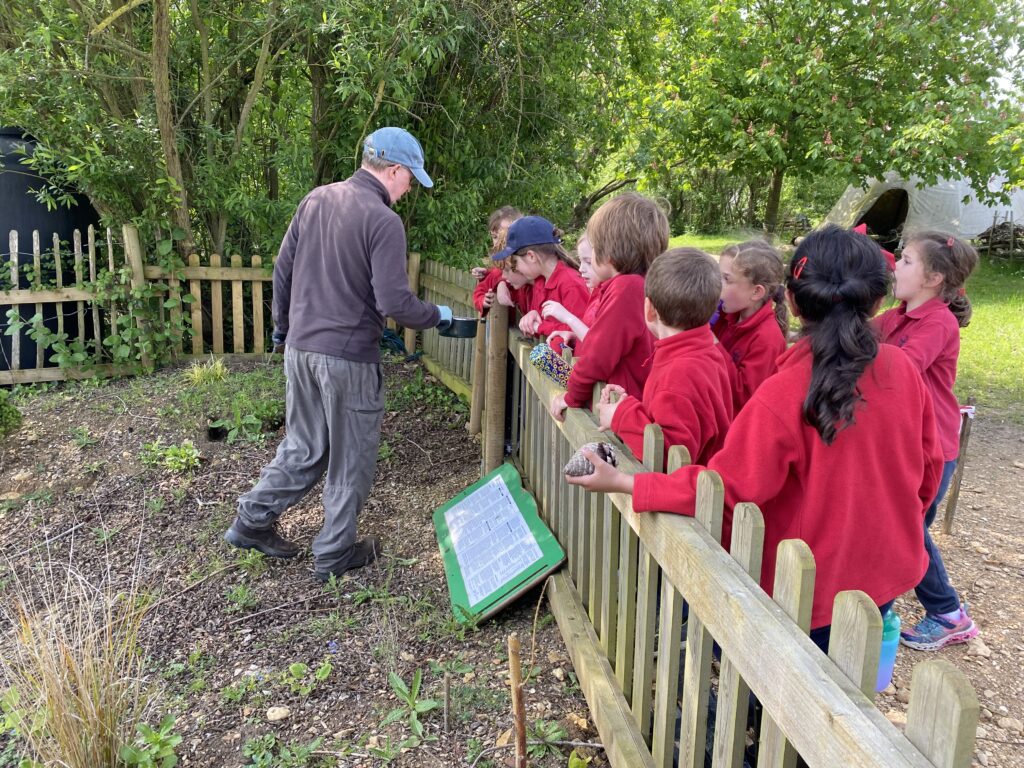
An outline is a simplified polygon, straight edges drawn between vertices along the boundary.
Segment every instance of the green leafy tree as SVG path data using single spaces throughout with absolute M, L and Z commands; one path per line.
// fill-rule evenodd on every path
M 939 176 L 966 176 L 985 183 L 1004 157 L 990 141 L 1020 119 L 1019 111 L 994 92 L 995 77 L 1008 69 L 1013 75 L 1021 62 L 1008 61 L 1005 53 L 1021 42 L 1021 3 L 902 0 L 841 0 L 827 5 L 799 0 L 728 0 L 706 6 L 688 5 L 665 19 L 657 33 L 663 66 L 658 83 L 631 106 L 636 142 L 631 162 L 649 177 L 671 177 L 675 168 L 721 169 L 749 180 L 751 198 L 765 191 L 765 227 L 774 230 L 783 182 L 787 175 L 808 184 L 822 174 L 852 179 L 878 176 L 890 169 L 932 180 Z

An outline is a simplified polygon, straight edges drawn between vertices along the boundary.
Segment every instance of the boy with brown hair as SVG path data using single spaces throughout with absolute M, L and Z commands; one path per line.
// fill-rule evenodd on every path
M 641 396 L 648 373 L 647 363 L 652 353 L 654 340 L 643 319 L 644 276 L 654 259 L 668 247 L 669 227 L 666 215 L 654 201 L 639 194 L 630 192 L 618 196 L 603 205 L 588 221 L 586 233 L 593 250 L 592 270 L 599 283 L 590 302 L 595 306 L 593 322 L 584 341 L 577 345 L 575 363 L 564 395 L 556 395 L 549 407 L 553 416 L 561 421 L 566 407 L 584 407 L 589 403 L 594 383 L 605 382 L 618 385 L 626 392 L 637 397 Z
M 644 430 L 647 424 L 656 423 L 662 426 L 666 451 L 672 445 L 680 444 L 686 447 L 693 463 L 706 463 L 724 442 L 725 434 L 734 414 L 727 361 L 716 348 L 716 341 L 708 322 L 716 308 L 721 290 L 720 268 L 708 254 L 693 248 L 677 248 L 660 255 L 648 270 L 645 283 L 644 316 L 646 324 L 655 338 L 653 366 L 645 385 L 642 400 L 626 394 L 622 387 L 610 386 L 604 390 L 598 409 L 602 429 L 611 428 L 626 444 L 637 458 L 642 460 Z M 625 396 L 612 403 L 612 392 Z

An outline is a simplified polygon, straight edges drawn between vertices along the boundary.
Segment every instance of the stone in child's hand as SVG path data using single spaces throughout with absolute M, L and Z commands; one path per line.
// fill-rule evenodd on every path
M 586 476 L 594 473 L 595 469 L 594 465 L 584 456 L 583 451 L 588 450 L 594 453 L 600 458 L 613 466 L 617 466 L 616 452 L 614 446 L 605 442 L 591 442 L 583 445 L 572 457 L 563 469 L 564 474 L 574 477 Z

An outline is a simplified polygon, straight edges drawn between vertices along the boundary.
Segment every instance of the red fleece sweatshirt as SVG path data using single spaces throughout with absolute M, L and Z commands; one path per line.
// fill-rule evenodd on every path
M 711 329 L 730 357 L 736 369 L 734 381 L 734 406 L 736 413 L 740 410 L 760 384 L 777 370 L 776 360 L 786 349 L 785 338 L 775 318 L 773 304 L 767 301 L 755 314 L 745 320 L 739 320 L 739 313 L 722 314 Z
M 642 459 L 644 430 L 647 424 L 656 423 L 662 427 L 666 450 L 673 445 L 681 444 L 687 448 L 694 463 L 704 464 L 720 449 L 733 414 L 732 394 L 726 360 L 718 350 L 713 334 L 707 324 L 656 341 L 652 369 L 644 388 L 643 401 L 627 396 L 617 408 L 612 419 L 612 429 L 626 444 L 637 458 Z
M 473 292 L 473 303 L 480 315 L 486 315 L 487 311 L 483 306 L 483 301 L 486 293 L 492 290 L 496 291 L 498 285 L 503 281 L 502 269 L 492 268 L 487 273 L 485 277 L 478 283 Z M 525 313 L 524 307 L 529 299 L 529 285 L 520 290 L 507 285 L 511 297 L 517 308 Z
M 957 319 L 941 299 L 935 298 L 907 313 L 905 302 L 879 316 L 877 323 L 884 343 L 900 347 L 917 367 L 932 398 L 939 438 L 945 462 L 957 459 L 959 452 L 959 433 L 961 422 L 959 403 L 953 391 L 960 347 L 960 329 Z
M 566 404 L 570 407 L 584 407 L 590 400 L 595 382 L 613 383 L 622 386 L 629 395 L 640 398 L 649 372 L 650 358 L 653 352 L 654 338 L 648 329 L 643 315 L 644 275 L 627 274 L 615 276 L 601 285 L 593 322 L 574 365 L 567 384 Z
M 843 590 L 862 589 L 879 606 L 918 585 L 929 560 L 923 545 L 923 517 L 937 490 L 942 464 L 930 397 L 912 361 L 897 348 L 883 344 L 857 384 L 864 400 L 857 406 L 854 424 L 839 432 L 831 447 L 802 419 L 802 407 L 812 374 L 809 341 L 801 340 L 779 359 L 779 372 L 764 382 L 730 427 L 723 447 L 707 465 L 721 475 L 727 493 L 723 542 L 730 543 L 733 507 L 742 500 L 757 503 L 764 517 L 766 535 L 760 584 L 770 595 L 773 589 L 777 547 L 784 539 L 801 538 L 809 545 L 817 565 L 811 628 L 830 625 L 834 596 Z M 636 511 L 662 510 L 694 515 L 697 476 L 704 467 L 694 464 L 669 475 L 646 473 L 636 475 L 632 502 Z
M 545 280 L 539 277 L 533 284 L 530 299 L 530 309 L 540 313 L 544 302 L 551 300 L 558 302 L 574 315 L 578 317 L 584 313 L 590 296 L 583 279 L 576 270 L 559 261 L 551 275 Z M 552 318 L 543 318 L 536 334 L 543 338 L 558 330 L 570 330 L 569 326 Z M 562 345 L 560 337 L 555 336 L 551 345 L 556 351 L 561 351 Z

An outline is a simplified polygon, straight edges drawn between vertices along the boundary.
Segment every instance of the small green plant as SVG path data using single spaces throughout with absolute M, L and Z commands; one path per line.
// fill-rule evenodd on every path
M 194 386 L 203 386 L 212 383 L 225 381 L 229 375 L 229 371 L 222 359 L 215 359 L 211 358 L 208 362 L 195 362 L 186 372 L 185 376 L 187 381 Z
M 86 474 L 95 475 L 100 473 L 106 464 L 106 462 L 102 460 L 97 460 L 99 461 L 90 462 L 83 465 L 82 469 Z
M 310 669 L 308 665 L 298 662 L 289 665 L 282 676 L 282 681 L 292 693 L 305 697 L 309 695 L 317 686 L 328 678 L 333 670 L 333 665 L 329 659 L 325 659 L 310 675 Z
M 134 745 L 125 745 L 121 750 L 120 756 L 126 765 L 141 768 L 173 768 L 179 763 L 175 750 L 182 740 L 181 736 L 174 732 L 175 718 L 169 715 L 164 718 L 156 729 L 142 722 L 137 725 L 138 737 Z
M 237 399 L 232 405 L 232 417 L 209 421 L 209 427 L 214 428 L 220 428 L 226 430 L 226 442 L 233 443 L 238 440 L 243 439 L 255 442 L 263 439 L 263 421 L 252 413 L 243 413 Z
M 140 459 L 145 466 L 161 467 L 180 474 L 199 467 L 200 453 L 191 440 L 185 440 L 179 445 L 164 445 L 159 437 L 156 441 L 143 444 Z
M 145 505 L 146 509 L 153 514 L 158 514 L 163 511 L 165 504 L 165 500 L 160 497 L 153 497 L 146 500 Z
M 120 531 L 120 529 L 115 529 L 99 526 L 93 528 L 92 531 L 95 537 L 95 541 L 97 545 L 103 545 L 107 543 L 117 535 Z
M 72 429 L 72 440 L 78 447 L 84 450 L 94 445 L 99 442 L 98 438 L 93 437 L 87 427 L 79 426 Z
M 226 610 L 230 613 L 239 613 L 255 607 L 259 605 L 259 599 L 247 584 L 239 584 L 227 592 L 226 597 L 230 604 L 228 605 Z
M 367 746 L 367 753 L 381 760 L 384 764 L 388 764 L 401 753 L 403 749 L 412 748 L 418 746 L 419 742 L 418 738 L 414 736 L 407 737 L 401 741 L 395 741 L 391 737 L 386 735 L 383 740 L 378 742 L 376 746 Z
M 248 740 L 243 747 L 243 755 L 251 760 L 244 768 L 306 768 L 312 764 L 311 760 L 316 752 L 320 747 L 322 739 L 318 738 L 303 747 L 290 742 L 282 743 L 275 734 L 270 733 Z
M 393 671 L 388 674 L 389 684 L 402 704 L 388 712 L 381 724 L 382 728 L 405 718 L 415 738 L 422 740 L 424 736 L 424 729 L 419 717 L 439 707 L 438 702 L 432 699 L 419 699 L 423 671 L 417 668 L 414 673 L 411 684 L 407 686 L 403 679 Z
M 257 690 L 259 681 L 255 675 L 247 674 L 241 677 L 238 681 L 223 688 L 220 693 L 223 701 L 232 704 L 238 704 L 245 700 L 249 695 Z
M 254 578 L 257 578 L 267 571 L 269 566 L 267 560 L 263 554 L 256 550 L 245 550 L 239 556 L 237 562 L 242 571 Z
M 10 401 L 10 392 L 5 389 L 0 389 L 0 437 L 4 437 L 16 431 L 22 422 L 22 414 Z
M 381 440 L 380 444 L 378 448 L 377 460 L 381 462 L 386 462 L 392 458 L 394 451 L 387 440 Z
M 567 740 L 568 735 L 565 729 L 557 722 L 539 719 L 527 728 L 527 738 L 530 743 L 527 748 L 528 755 L 535 758 L 541 758 L 549 754 L 554 755 L 562 754 L 556 742 Z

